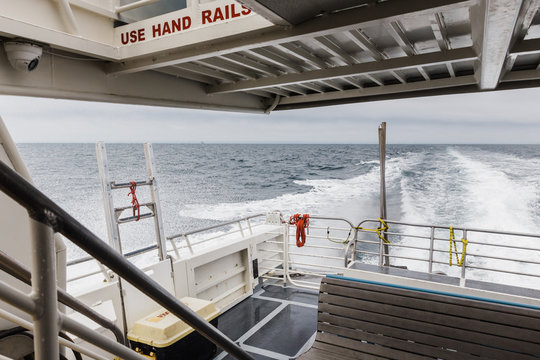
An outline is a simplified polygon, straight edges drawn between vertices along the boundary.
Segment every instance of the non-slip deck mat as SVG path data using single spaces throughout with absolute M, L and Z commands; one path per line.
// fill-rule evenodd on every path
M 233 340 L 237 340 L 239 338 L 245 333 L 279 306 L 279 303 L 272 301 L 268 301 L 261 299 L 249 297 L 220 316 L 218 322 L 218 329 Z
M 316 330 L 317 322 L 317 309 L 291 304 L 286 306 L 283 310 L 267 323 L 257 332 L 244 342 L 245 344 L 283 354 L 289 356 L 295 356 L 308 340 L 312 337 Z

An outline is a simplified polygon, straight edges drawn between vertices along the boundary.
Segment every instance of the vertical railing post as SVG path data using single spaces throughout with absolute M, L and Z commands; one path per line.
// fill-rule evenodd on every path
M 241 221 L 238 221 L 239 230 L 242 237 L 245 237 L 243 229 L 241 223 Z
M 32 287 L 32 296 L 36 303 L 37 312 L 33 314 L 34 330 L 34 342 L 35 360 L 59 359 L 58 325 L 59 321 L 57 296 L 56 275 L 56 264 L 55 247 L 52 229 L 48 226 L 31 219 L 32 247 L 32 267 L 31 271 Z
M 386 189 L 385 180 L 385 170 L 386 148 L 386 122 L 382 122 L 378 129 L 379 139 L 380 170 L 380 218 L 386 221 L 387 217 Z M 380 254 L 383 248 L 384 250 L 384 266 L 390 266 L 389 255 L 389 247 L 386 242 L 379 238 L 381 245 L 380 244 L 381 249 Z M 387 234 L 384 230 L 382 237 L 387 241 Z M 383 261 L 380 261 L 380 265 L 382 266 Z
M 190 240 L 189 241 L 188 235 L 184 235 L 184 238 L 187 246 L 189 250 L 191 255 L 195 254 L 194 253 Z
M 154 158 L 152 143 L 145 143 L 144 148 L 148 178 L 149 182 L 151 182 L 150 191 L 153 205 L 154 221 L 155 231 L 158 250 L 158 255 L 161 261 L 167 257 L 166 239 L 164 233 L 162 215 L 159 196 L 157 180 L 155 176 L 156 172 L 156 168 Z
M 112 195 L 112 188 L 110 179 L 107 155 L 105 145 L 103 142 L 96 142 L 96 151 L 101 185 L 102 189 L 103 201 L 105 209 L 105 217 L 110 246 L 120 253 L 122 253 L 122 250 L 118 225 L 115 220 L 116 218 Z
M 250 219 L 248 218 L 246 219 L 247 225 L 251 236 L 252 234 L 253 236 L 253 231 L 251 226 Z
M 463 259 L 461 269 L 461 277 L 462 281 L 460 282 L 464 283 L 465 278 L 466 274 L 466 252 L 464 252 L 465 248 L 462 248 L 462 255 Z M 465 228 L 463 231 L 463 239 L 467 240 L 467 231 Z
M 429 256 L 429 267 L 428 272 L 431 273 L 432 273 L 433 269 L 433 261 L 434 243 L 434 238 L 435 228 L 433 227 L 431 227 L 430 241 Z
M 283 243 L 283 269 L 284 273 L 283 276 L 284 286 L 285 284 L 286 286 L 289 275 L 289 263 L 288 259 L 289 253 L 289 225 L 287 222 L 285 225 L 284 223 L 285 229 Z

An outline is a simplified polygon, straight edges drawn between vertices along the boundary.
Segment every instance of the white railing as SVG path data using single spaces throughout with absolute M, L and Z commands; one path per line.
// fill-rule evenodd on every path
M 253 230 L 264 223 L 263 220 L 253 224 L 253 219 L 262 218 L 266 214 L 258 214 L 231 221 L 226 222 L 184 233 L 172 235 L 166 238 L 169 242 L 170 247 L 167 247 L 167 255 L 175 255 L 177 259 L 182 257 L 181 251 L 186 248 L 192 256 L 196 252 L 196 248 L 204 244 L 226 238 L 238 233 L 240 234 L 242 238 L 253 234 Z M 115 278 L 108 268 L 99 263 L 92 257 L 88 256 L 67 262 L 68 274 L 73 273 L 78 274 L 67 278 L 67 284 L 80 280 L 102 273 L 104 281 L 109 281 Z M 127 258 L 132 258 L 157 251 L 157 245 L 151 245 L 123 254 Z M 196 236 L 213 230 L 215 231 L 221 229 L 224 231 L 210 233 L 210 237 Z M 73 268 L 84 263 L 84 271 L 75 272 Z
M 265 278 L 284 281 L 299 287 L 318 288 L 318 279 L 328 274 L 339 274 L 353 261 L 381 266 L 388 264 L 421 272 L 442 274 L 460 278 L 463 286 L 466 280 L 476 280 L 523 287 L 540 289 L 540 235 L 536 234 L 458 227 L 453 228 L 456 242 L 450 241 L 450 226 L 408 223 L 397 221 L 373 219 L 364 220 L 355 226 L 347 219 L 310 216 L 311 222 L 307 236 L 306 245 L 297 248 L 295 238 L 296 230 L 294 226 L 286 226 L 284 240 L 281 248 L 267 250 L 268 253 L 279 255 L 262 259 L 273 264 L 264 270 L 271 272 Z M 279 241 L 273 240 L 271 244 L 280 245 Z M 344 226 L 336 226 L 340 221 Z M 462 249 L 466 242 L 466 251 Z M 385 229 L 384 223 L 390 228 Z M 388 239 L 388 243 L 381 238 Z
M 314 289 L 318 289 L 320 279 L 328 274 L 338 274 L 343 272 L 347 262 L 351 258 L 347 254 L 352 254 L 351 247 L 354 243 L 356 230 L 351 222 L 345 219 L 316 216 L 309 216 L 312 222 L 306 235 L 306 243 L 301 247 L 297 247 L 296 240 L 296 228 L 292 225 L 285 224 L 283 243 L 276 240 L 264 242 L 275 246 L 273 249 L 264 249 L 269 254 L 280 256 L 262 257 L 259 261 L 274 264 L 261 270 L 270 273 L 262 276 L 263 278 L 287 282 L 296 286 Z M 342 226 L 328 226 L 335 224 Z M 324 222 L 327 226 L 321 226 Z
M 409 269 L 430 273 L 440 273 L 464 279 L 488 281 L 524 287 L 533 287 L 540 288 L 540 234 L 534 234 L 472 228 L 454 227 L 455 243 L 450 240 L 450 226 L 443 226 L 384 220 L 389 227 L 385 232 L 390 243 L 386 244 L 390 250 L 388 256 L 384 254 L 382 240 L 375 234 L 359 229 L 355 249 L 356 257 L 361 262 L 381 264 L 388 258 L 390 265 L 405 266 Z M 369 219 L 361 222 L 357 227 L 380 227 L 379 220 Z M 465 252 L 462 248 L 466 244 Z

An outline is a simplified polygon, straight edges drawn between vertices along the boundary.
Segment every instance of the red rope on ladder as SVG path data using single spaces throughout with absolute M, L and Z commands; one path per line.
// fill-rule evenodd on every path
M 306 241 L 306 228 L 309 235 L 309 214 L 296 214 L 290 217 L 289 225 L 296 225 L 296 241 L 297 247 L 303 247 Z
M 131 181 L 130 191 L 127 196 L 132 196 L 132 203 L 131 201 L 133 208 L 133 216 L 137 216 L 136 222 L 140 220 L 140 208 L 138 200 L 135 193 L 137 185 L 135 181 Z

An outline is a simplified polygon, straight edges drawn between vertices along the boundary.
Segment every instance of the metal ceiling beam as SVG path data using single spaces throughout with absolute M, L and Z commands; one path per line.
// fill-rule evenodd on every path
M 306 104 L 314 102 L 320 102 L 352 98 L 357 98 L 390 94 L 406 93 L 425 90 L 447 88 L 476 84 L 476 81 L 473 75 L 468 76 L 464 76 L 453 79 L 449 78 L 439 79 L 423 82 L 418 82 L 403 84 L 388 85 L 380 87 L 347 90 L 339 92 L 330 92 L 322 94 L 313 94 L 301 96 L 295 96 L 281 99 L 280 105 L 302 104 Z
M 348 65 L 354 64 L 359 62 L 341 48 L 341 47 L 337 45 L 330 39 L 326 37 L 316 37 L 315 39 L 321 47 L 339 59 L 344 63 Z
M 110 74 L 118 74 L 136 72 L 198 60 L 210 57 L 238 52 L 256 48 L 281 44 L 319 36 L 323 36 L 353 30 L 360 27 L 367 27 L 398 20 L 402 16 L 417 16 L 430 14 L 434 11 L 445 11 L 475 4 L 477 0 L 410 0 L 401 2 L 386 1 L 370 7 L 363 7 L 339 12 L 316 18 L 289 29 L 277 28 L 264 29 L 251 32 L 247 37 L 245 33 L 230 37 L 226 40 L 209 41 L 176 49 L 172 49 L 163 54 L 152 54 L 144 58 L 117 63 L 108 64 L 106 71 Z M 193 37 L 197 33 L 193 32 Z
M 417 70 L 422 76 L 425 80 L 429 81 L 430 79 L 429 75 L 427 73 L 423 67 L 421 66 L 419 66 L 416 68 Z
M 387 58 L 385 54 L 377 48 L 375 44 L 360 30 L 353 30 L 349 32 L 345 32 L 345 35 L 351 40 L 359 47 L 370 55 L 373 59 L 377 61 L 381 61 Z
M 473 46 L 479 55 L 480 63 L 475 71 L 475 75 L 480 88 L 483 90 L 488 90 L 496 88 L 505 70 L 504 66 L 509 49 L 512 42 L 514 31 L 516 27 L 522 3 L 522 0 L 491 0 L 489 1 L 481 2 L 476 6 L 471 9 L 471 29 L 473 42 Z
M 273 11 L 269 9 L 255 0 L 236 0 L 257 14 L 263 17 L 271 22 L 276 25 L 285 26 L 290 26 L 291 24 L 286 20 L 277 14 Z
M 464 48 L 460 49 L 450 50 L 444 54 L 440 53 L 431 53 L 406 57 L 395 58 L 379 62 L 371 62 L 339 67 L 328 69 L 315 70 L 297 74 L 288 74 L 273 78 L 264 78 L 214 86 L 209 89 L 209 93 L 222 93 L 240 91 L 244 91 L 252 89 L 260 89 L 268 87 L 322 80 L 339 78 L 349 76 L 370 74 L 392 70 L 393 71 L 406 68 L 415 68 L 422 66 L 440 64 L 445 64 L 452 61 L 477 59 L 477 57 L 472 48 Z
M 245 56 L 238 54 L 230 54 L 228 55 L 224 55 L 223 58 L 238 65 L 244 66 L 248 68 L 267 75 L 274 76 L 280 75 L 282 73 L 278 70 L 268 65 L 260 63 Z
M 174 67 L 192 72 L 208 76 L 219 80 L 232 82 L 237 81 L 237 77 L 235 76 L 212 69 L 206 67 L 201 65 L 191 63 L 189 64 L 183 64 L 175 65 Z
M 324 90 L 320 85 L 313 83 L 303 83 L 298 85 L 308 89 L 309 89 L 318 93 L 323 93 L 324 91 Z
M 515 46 L 511 49 L 510 54 L 513 55 L 524 55 L 531 54 L 540 53 L 540 39 L 531 39 L 529 40 L 525 40 L 517 42 Z
M 413 44 L 409 40 L 405 33 L 405 31 L 399 21 L 393 21 L 387 24 L 386 23 L 386 28 L 391 36 L 392 36 L 399 46 L 406 54 L 408 56 L 412 56 L 417 54 L 416 50 Z
M 340 79 L 355 87 L 360 89 L 363 88 L 359 82 L 349 77 L 344 77 Z
M 326 80 L 320 80 L 319 82 L 333 89 L 338 91 L 342 91 L 344 90 L 343 87 L 338 84 L 336 84 L 332 79 L 328 79 Z
M 247 79 L 255 79 L 258 77 L 254 73 L 242 66 L 239 66 L 228 61 L 224 59 L 214 58 L 210 58 L 206 59 L 200 60 L 196 62 L 224 72 L 230 73 L 239 77 Z
M 447 63 L 446 66 L 449 73 L 452 78 L 456 77 L 456 76 L 452 63 Z
M 438 12 L 438 13 L 433 14 L 430 18 L 431 27 L 436 40 L 441 51 L 447 51 L 451 46 L 448 37 L 444 20 L 442 14 Z
M 363 74 L 368 80 L 378 85 L 379 86 L 384 86 L 384 84 L 383 82 L 372 75 L 370 74 Z
M 538 68 L 535 70 L 530 70 L 516 71 L 510 72 L 505 75 L 501 81 L 503 82 L 518 81 L 539 80 L 540 80 L 540 72 Z
M 307 50 L 303 47 L 299 45 L 291 43 L 284 44 L 280 44 L 275 46 L 277 48 L 287 53 L 291 56 L 296 57 L 303 61 L 305 61 L 317 68 L 324 68 L 328 67 L 328 63 L 323 60 Z
M 211 77 L 195 73 L 178 68 L 174 66 L 163 68 L 153 70 L 161 73 L 166 74 L 177 77 L 195 81 L 209 85 L 213 85 L 217 84 L 216 79 Z
M 294 72 L 302 72 L 303 68 L 299 65 L 290 60 L 280 56 L 280 51 L 276 49 L 269 50 L 265 48 L 246 50 L 245 52 L 254 57 L 259 58 L 265 61 L 270 62 L 278 66 L 283 69 Z

